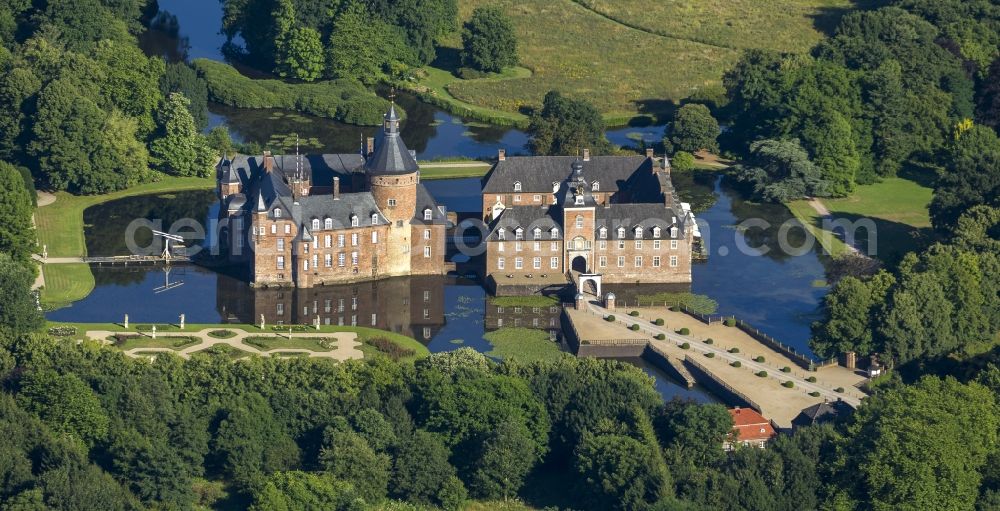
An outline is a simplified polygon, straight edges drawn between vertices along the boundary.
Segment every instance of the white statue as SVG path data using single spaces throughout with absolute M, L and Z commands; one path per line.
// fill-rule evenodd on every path
M 265 329 L 265 318 L 263 314 L 261 314 L 260 317 L 260 329 Z
M 124 321 L 123 325 L 125 330 L 127 330 L 129 327 L 129 318 L 128 314 L 125 314 L 124 317 Z
M 179 318 L 180 320 L 180 328 L 182 331 L 185 327 L 185 314 L 181 313 Z
M 151 334 L 151 336 L 154 340 L 156 337 L 156 327 L 154 324 L 152 327 Z

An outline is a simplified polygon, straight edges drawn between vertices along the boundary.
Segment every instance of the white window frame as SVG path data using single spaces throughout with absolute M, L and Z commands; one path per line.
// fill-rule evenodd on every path
M 423 249 L 423 254 L 425 258 L 430 258 L 431 256 L 431 247 L 429 246 L 424 246 Z
M 371 236 L 371 243 L 373 244 L 377 244 L 378 242 L 378 232 L 376 231 L 372 231 Z
M 282 216 L 282 212 L 280 208 L 274 208 L 273 213 L 273 217 L 276 218 L 281 218 Z
M 515 181 L 513 187 L 513 191 L 516 192 L 521 192 L 522 190 L 522 185 L 520 181 Z
M 432 216 L 433 214 L 431 209 L 429 208 L 425 208 L 424 211 L 424 220 L 426 221 L 430 221 L 432 220 Z
M 351 254 L 352 260 L 351 258 L 352 266 L 358 266 L 359 262 L 359 256 L 357 251 L 353 251 Z
M 285 268 L 285 260 L 284 256 L 277 256 L 276 263 L 278 271 L 279 270 L 284 270 Z
M 345 245 L 345 235 L 343 234 L 338 234 L 337 241 L 338 248 L 343 248 Z
M 577 215 L 575 219 L 575 225 L 577 229 L 583 229 L 584 219 L 582 215 Z
M 653 256 L 652 265 L 655 268 L 659 268 L 661 265 L 661 260 L 660 256 Z
M 351 215 L 350 220 L 352 228 L 353 227 L 358 227 L 359 225 L 359 217 L 356 215 Z
M 654 240 L 653 242 L 653 246 L 654 250 L 659 250 L 661 247 L 661 241 L 659 240 Z
M 559 258 L 557 257 L 551 257 L 550 260 L 550 269 L 556 270 L 558 267 Z
M 523 269 L 523 258 L 519 257 L 518 257 L 516 258 L 515 259 L 515 270 L 519 270 Z
M 431 230 L 429 229 L 424 229 L 423 234 L 423 238 L 424 240 L 428 240 L 431 239 Z
M 678 256 L 670 256 L 670 267 L 674 268 L 678 267 L 679 261 L 679 260 Z
M 674 239 L 672 240 L 671 241 L 670 246 L 671 250 L 675 250 L 678 249 L 678 240 Z
M 324 247 L 327 248 L 331 248 L 332 246 L 332 236 L 328 234 L 324 236 Z
M 603 268 L 607 267 L 607 256 L 600 256 L 599 259 L 599 267 Z
M 332 254 L 328 253 L 327 252 L 324 256 L 324 266 L 327 268 L 331 268 L 333 263 Z
M 505 269 L 505 259 L 502 257 L 498 257 L 497 262 L 497 267 L 500 271 L 501 270 Z
M 318 231 L 320 228 L 320 220 L 315 218 L 311 220 L 313 232 L 314 231 Z
M 371 217 L 371 221 L 372 225 L 378 225 L 379 223 L 378 215 L 376 214 L 372 214 Z
M 276 243 L 277 249 L 277 250 L 282 251 L 286 250 L 285 249 L 285 240 L 281 238 L 279 238 Z
M 625 257 L 623 256 L 618 256 L 617 263 L 617 267 L 622 268 L 625 266 Z
M 338 267 L 344 267 L 346 264 L 346 255 L 344 252 L 340 252 L 339 254 L 338 252 Z
M 542 269 L 541 268 L 541 257 L 534 257 L 533 260 L 533 269 L 538 270 Z
M 396 207 L 397 203 L 396 199 L 392 198 L 391 198 L 387 200 L 387 205 L 389 208 L 393 208 Z
M 359 244 L 359 240 L 358 233 L 352 233 L 351 236 L 351 242 L 352 246 L 358 246 Z
M 640 269 L 643 265 L 643 258 L 640 254 L 640 256 L 635 256 L 634 263 L 635 267 Z

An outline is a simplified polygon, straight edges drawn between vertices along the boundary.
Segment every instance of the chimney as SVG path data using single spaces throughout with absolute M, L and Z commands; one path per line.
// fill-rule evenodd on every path
M 498 161 L 502 161 L 501 162 L 506 160 L 506 150 L 502 148 L 498 150 Z
M 649 158 L 653 158 L 654 156 L 654 149 L 652 148 L 646 148 L 645 153 L 646 157 Z
M 590 160 L 590 150 L 589 148 L 585 148 L 584 150 L 583 148 L 583 161 L 585 162 L 589 162 Z
M 340 178 L 335 176 L 333 179 L 332 191 L 334 200 L 339 200 L 340 188 Z
M 375 138 L 373 137 L 368 137 L 366 141 L 367 153 L 367 155 L 370 155 L 374 153 Z
M 263 152 L 263 167 L 265 172 L 269 173 L 273 170 L 274 164 L 274 160 L 271 151 L 267 150 Z

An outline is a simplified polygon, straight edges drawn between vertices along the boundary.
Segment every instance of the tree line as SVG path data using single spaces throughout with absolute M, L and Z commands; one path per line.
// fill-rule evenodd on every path
M 152 4 L 144 0 L 113 1 L 95 0 L 54 0 L 46 2 L 5 2 L 0 11 L 0 43 L 0 104 L 6 114 L 0 120 L 0 160 L 30 169 L 35 181 L 47 189 L 89 194 L 118 190 L 155 178 L 161 172 L 184 176 L 208 176 L 216 155 L 200 132 L 207 122 L 207 95 L 205 83 L 185 64 L 165 64 L 162 59 L 146 57 L 139 48 L 135 37 L 145 29 L 143 23 Z

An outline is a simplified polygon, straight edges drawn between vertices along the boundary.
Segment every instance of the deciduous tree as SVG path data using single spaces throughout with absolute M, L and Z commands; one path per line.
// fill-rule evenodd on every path
M 517 48 L 517 39 L 512 20 L 503 9 L 497 6 L 485 6 L 474 9 L 471 18 L 464 25 L 462 36 L 463 47 L 462 60 L 464 65 L 485 72 L 501 72 L 504 68 L 516 65 L 518 61 Z

